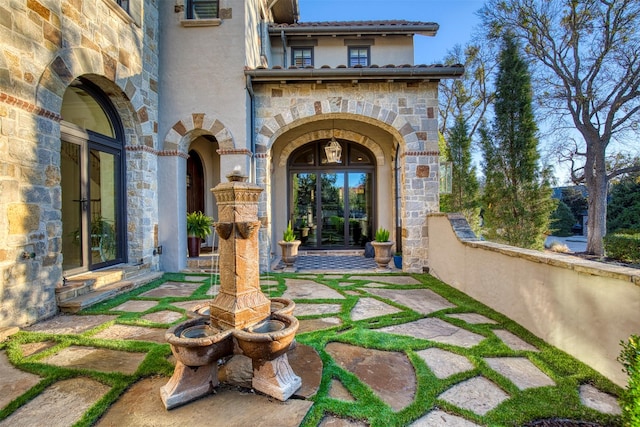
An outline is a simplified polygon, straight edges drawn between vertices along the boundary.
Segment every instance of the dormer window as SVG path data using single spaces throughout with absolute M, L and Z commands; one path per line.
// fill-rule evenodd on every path
M 217 19 L 219 11 L 219 0 L 187 0 L 186 5 L 186 19 Z
M 292 47 L 292 65 L 298 67 L 313 66 L 313 47 Z
M 370 55 L 370 48 L 367 46 L 348 46 L 348 59 L 349 67 L 362 66 L 366 67 L 370 65 L 369 61 Z

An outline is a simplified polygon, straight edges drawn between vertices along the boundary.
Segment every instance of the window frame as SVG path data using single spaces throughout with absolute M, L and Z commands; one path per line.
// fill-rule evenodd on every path
M 303 68 L 309 66 L 314 66 L 314 50 L 313 46 L 291 46 L 291 65 L 294 66 Z M 302 57 L 303 61 L 303 65 L 297 65 L 296 62 L 296 56 L 295 56 L 297 52 L 304 52 Z M 309 64 L 304 64 L 304 58 L 305 60 L 304 53 L 305 51 L 309 51 L 310 54 L 308 58 L 310 62 Z
M 349 68 L 352 68 L 358 66 L 368 67 L 371 63 L 371 51 L 370 46 L 355 45 L 351 46 L 348 46 L 347 61 Z M 360 51 L 364 50 L 366 53 L 366 64 L 361 64 L 360 62 L 356 63 L 357 64 L 352 63 L 352 52 L 356 50 Z M 356 57 L 359 61 L 363 58 L 360 54 Z

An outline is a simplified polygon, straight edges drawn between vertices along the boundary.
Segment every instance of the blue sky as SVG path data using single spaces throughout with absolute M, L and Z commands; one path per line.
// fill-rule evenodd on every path
M 300 14 L 300 22 L 317 21 L 385 20 L 401 20 L 431 22 L 436 22 L 441 26 L 435 37 L 418 36 L 414 37 L 415 49 L 414 64 L 429 64 L 440 63 L 448 51 L 456 44 L 464 45 L 471 40 L 473 29 L 479 24 L 479 20 L 475 13 L 483 4 L 483 0 L 299 0 Z

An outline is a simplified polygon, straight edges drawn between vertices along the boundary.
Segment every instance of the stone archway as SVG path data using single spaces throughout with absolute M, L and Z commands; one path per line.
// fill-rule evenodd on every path
M 207 133 L 212 135 L 217 141 L 219 146 L 219 150 L 224 151 L 234 150 L 236 148 L 234 139 L 229 129 L 219 120 L 203 113 L 193 113 L 182 118 L 175 122 L 175 123 L 168 132 L 163 142 L 163 151 L 177 151 L 182 153 L 186 153 L 191 141 L 189 137 L 185 138 L 189 133 L 195 131 L 201 133 Z

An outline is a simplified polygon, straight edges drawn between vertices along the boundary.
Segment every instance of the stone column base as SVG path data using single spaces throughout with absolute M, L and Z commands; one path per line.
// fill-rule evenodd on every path
M 301 378 L 294 373 L 288 361 L 286 353 L 271 361 L 263 362 L 257 366 L 254 366 L 252 384 L 254 389 L 282 401 L 286 401 L 296 391 L 301 387 L 302 383 Z
M 169 410 L 204 396 L 212 393 L 214 389 L 218 384 L 218 370 L 217 360 L 212 363 L 207 365 L 195 367 L 188 367 L 178 360 L 172 376 L 168 383 L 161 387 L 160 391 L 161 397 L 166 409 Z

